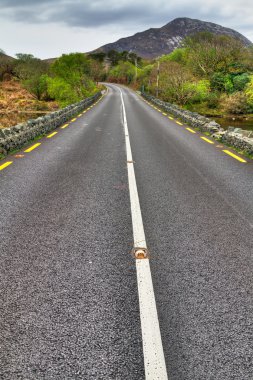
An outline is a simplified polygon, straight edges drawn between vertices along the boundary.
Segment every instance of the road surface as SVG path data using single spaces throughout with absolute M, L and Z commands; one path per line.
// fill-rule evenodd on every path
M 147 354 L 154 352 L 155 348 L 142 346 L 146 328 L 141 322 L 141 313 L 147 318 L 139 303 L 139 286 L 137 282 L 136 261 L 131 254 L 134 239 L 132 221 L 133 214 L 129 194 L 129 164 L 134 167 L 143 224 L 150 256 L 150 265 L 164 359 L 169 380 L 253 380 L 253 164 L 247 158 L 244 164 L 222 150 L 232 151 L 206 136 L 182 125 L 148 104 L 135 93 L 126 88 L 110 84 L 106 95 L 95 106 L 51 136 L 40 139 L 34 149 L 24 148 L 16 157 L 12 156 L 1 162 L 0 185 L 0 379 L 9 380 L 55 380 L 71 379 L 132 380 L 153 379 L 147 372 Z M 124 108 L 133 160 L 127 160 L 126 143 L 128 136 L 124 127 Z M 164 379 L 165 373 L 152 380 Z

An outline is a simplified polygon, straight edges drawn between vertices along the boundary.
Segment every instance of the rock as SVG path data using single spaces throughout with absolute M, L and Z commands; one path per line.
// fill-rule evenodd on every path
M 240 128 L 235 128 L 233 132 L 238 134 L 242 134 L 243 130 Z
M 212 137 L 217 139 L 221 139 L 224 134 L 226 134 L 226 131 L 219 131 L 215 133 L 214 133 L 211 135 Z
M 5 129 L 0 129 L 0 138 L 4 138 L 5 137 L 4 130 Z
M 242 131 L 242 136 L 245 137 L 249 137 L 249 136 L 251 133 L 251 131 L 243 130 Z

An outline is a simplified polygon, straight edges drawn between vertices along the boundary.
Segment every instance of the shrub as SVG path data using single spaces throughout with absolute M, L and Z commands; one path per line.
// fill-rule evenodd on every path
M 234 91 L 234 87 L 232 79 L 232 76 L 229 74 L 225 74 L 221 72 L 215 72 L 211 77 L 210 83 L 211 87 L 212 90 L 217 91 L 229 93 L 231 93 Z
M 235 92 L 236 91 L 243 91 L 248 83 L 250 82 L 250 77 L 248 73 L 242 73 L 244 74 L 236 75 L 233 79 L 233 83 Z
M 210 92 L 207 99 L 207 105 L 210 109 L 214 109 L 218 107 L 219 105 L 220 97 L 218 93 L 214 92 Z
M 49 77 L 47 79 L 47 89 L 48 93 L 52 99 L 56 99 L 60 104 L 63 108 L 69 104 L 77 102 L 79 99 L 78 95 L 77 95 L 73 89 L 70 84 L 69 84 L 62 78 L 57 77 L 53 78 Z
M 174 51 L 167 55 L 162 56 L 160 60 L 160 62 L 164 62 L 168 61 L 175 62 L 182 64 L 184 64 L 186 60 L 186 50 L 183 48 L 178 48 L 174 50 Z
M 190 82 L 185 83 L 184 87 L 191 95 L 188 101 L 191 103 L 199 103 L 207 100 L 209 96 L 210 88 L 210 82 L 207 80 L 201 80 L 196 83 Z
M 113 67 L 110 71 L 108 76 L 108 80 L 113 82 L 129 84 L 134 80 L 135 76 L 135 67 L 132 63 L 128 62 L 121 61 L 118 65 Z
M 238 114 L 243 114 L 249 112 L 249 108 L 248 101 L 246 94 L 242 92 L 237 92 L 226 97 L 225 95 L 223 98 L 222 105 L 223 110 L 227 113 Z
M 248 103 L 251 109 L 253 109 L 253 74 L 250 78 L 250 81 L 247 86 L 245 92 L 247 100 Z

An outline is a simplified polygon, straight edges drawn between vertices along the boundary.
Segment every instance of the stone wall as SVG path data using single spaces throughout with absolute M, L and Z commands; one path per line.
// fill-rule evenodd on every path
M 210 133 L 213 137 L 219 140 L 225 144 L 227 144 L 253 155 L 253 132 L 251 131 L 242 130 L 241 128 L 228 127 L 228 130 L 224 130 L 219 124 L 212 120 L 195 112 L 184 110 L 178 106 L 167 102 L 162 101 L 152 96 L 142 92 L 142 96 L 168 113 L 181 120 L 185 123 L 202 131 Z
M 6 155 L 12 150 L 21 148 L 36 137 L 45 134 L 69 121 L 73 117 L 82 111 L 87 108 L 93 103 L 101 96 L 101 92 L 99 92 L 93 96 L 59 110 L 38 118 L 36 119 L 29 120 L 25 123 L 19 124 L 13 127 L 0 129 L 0 153 Z

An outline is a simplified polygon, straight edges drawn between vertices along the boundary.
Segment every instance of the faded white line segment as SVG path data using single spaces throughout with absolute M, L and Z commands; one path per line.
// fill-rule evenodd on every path
M 153 286 L 150 268 L 149 259 L 136 259 L 136 265 L 138 289 L 140 310 L 140 314 L 142 334 L 145 374 L 145 380 L 168 380 L 159 324 Z M 122 91 L 119 89 L 121 98 L 123 115 L 123 121 L 126 146 L 128 175 L 130 198 L 132 221 L 134 240 L 134 248 L 147 248 L 138 193 L 137 188 L 133 161 L 129 135 L 125 108 Z

